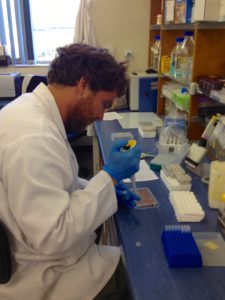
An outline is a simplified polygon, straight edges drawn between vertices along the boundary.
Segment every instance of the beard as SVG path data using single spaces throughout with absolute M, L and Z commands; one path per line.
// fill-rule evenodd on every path
M 77 132 L 76 133 L 86 130 L 87 126 L 91 124 L 95 119 L 93 117 L 93 108 L 92 110 L 93 104 L 92 106 L 93 100 L 91 97 L 86 98 L 80 99 L 79 103 L 74 106 L 71 110 L 65 122 L 65 128 L 67 133 Z
M 77 112 L 71 112 L 69 116 L 65 125 L 66 131 L 67 132 L 69 133 L 74 132 L 81 132 L 85 130 L 90 123 L 87 119 L 83 117 Z

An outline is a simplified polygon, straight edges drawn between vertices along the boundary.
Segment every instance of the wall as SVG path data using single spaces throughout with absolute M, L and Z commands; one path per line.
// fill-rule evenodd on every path
M 134 72 L 144 71 L 148 65 L 148 49 L 149 27 L 150 0 L 93 0 L 90 6 L 90 12 L 96 31 L 96 36 L 100 46 L 108 48 L 116 58 L 117 60 L 121 61 L 125 60 L 124 55 L 125 50 L 132 50 L 133 56 L 129 61 L 129 71 Z M 29 66 L 25 67 L 16 67 L 0 68 L 0 73 L 18 71 L 23 75 L 28 74 L 36 74 L 43 75 L 47 73 L 47 66 L 38 67 Z
M 115 56 L 119 61 L 124 60 L 124 50 L 133 50 L 133 58 L 130 59 L 130 64 L 129 69 L 136 72 L 143 71 L 148 67 L 148 50 L 149 26 L 150 0 L 93 0 L 90 7 L 90 11 L 96 31 L 96 36 L 100 46 L 108 48 Z

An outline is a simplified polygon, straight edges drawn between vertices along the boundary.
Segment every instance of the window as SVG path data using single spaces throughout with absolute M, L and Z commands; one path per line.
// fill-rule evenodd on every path
M 76 17 L 79 6 L 80 0 L 65 0 L 61 1 L 49 0 L 0 0 L 0 41 L 2 45 L 6 45 L 8 53 L 11 57 L 14 64 L 23 63 L 21 64 L 34 63 L 47 63 L 53 59 L 56 52 L 56 48 L 73 42 L 75 22 Z

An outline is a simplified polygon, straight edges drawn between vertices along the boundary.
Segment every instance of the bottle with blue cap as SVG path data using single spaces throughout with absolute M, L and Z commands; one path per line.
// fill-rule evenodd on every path
M 160 39 L 160 35 L 156 35 L 155 38 L 155 42 L 151 48 L 151 66 L 154 70 L 158 70 L 159 68 L 159 62 L 161 47 Z
M 193 59 L 194 49 L 194 45 L 195 45 L 193 37 L 193 32 L 189 31 L 186 31 L 184 35 L 184 40 L 181 46 L 180 57 L 178 58 L 179 64 L 176 71 L 177 75 L 182 82 L 186 84 L 190 83 L 192 78 Z
M 175 64 L 176 54 L 180 48 L 184 39 L 185 38 L 179 37 L 177 38 L 176 39 L 176 44 L 171 53 L 170 69 L 170 72 L 171 76 L 175 77 Z

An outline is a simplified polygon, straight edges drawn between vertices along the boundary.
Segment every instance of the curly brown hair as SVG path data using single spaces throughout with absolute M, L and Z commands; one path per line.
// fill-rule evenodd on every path
M 94 92 L 102 90 L 107 91 L 116 91 L 118 96 L 121 96 L 125 94 L 128 84 L 128 78 L 126 73 L 127 69 L 125 62 L 117 62 L 113 56 L 106 49 L 93 47 L 85 44 L 76 43 L 63 47 L 57 48 L 57 54 L 50 66 L 48 73 L 48 83 L 54 83 L 71 86 L 76 85 L 82 76 L 86 81 L 90 89 Z

